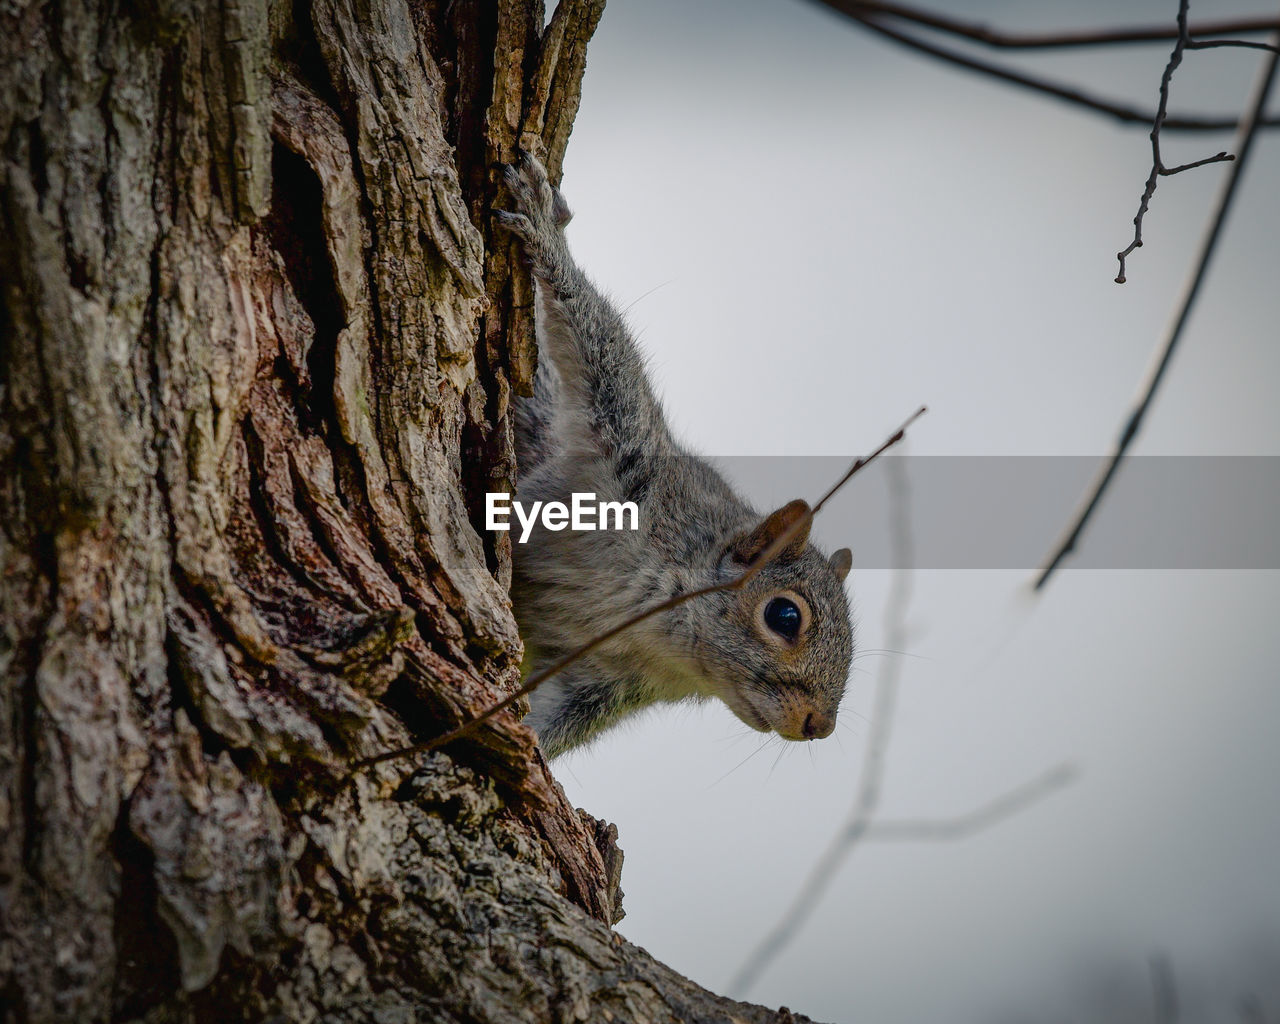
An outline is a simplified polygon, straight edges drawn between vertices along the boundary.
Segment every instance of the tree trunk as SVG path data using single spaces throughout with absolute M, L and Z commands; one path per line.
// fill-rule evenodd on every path
M 228 0 L 10 1 L 0 7 L 0 615 L 0 910 L 0 1017 L 5 1021 L 317 1021 L 768 1020 L 774 1013 L 712 996 L 613 935 L 620 861 L 613 830 L 569 806 L 526 729 L 506 715 L 445 751 L 347 776 L 353 760 L 438 734 L 515 687 L 522 653 L 508 598 L 509 538 L 478 530 L 484 491 L 506 489 L 514 473 L 510 402 L 529 387 L 535 357 L 529 282 L 486 214 L 500 191 L 494 165 L 532 148 L 557 176 L 577 104 L 586 48 L 604 0 L 564 0 L 547 26 L 535 0 Z

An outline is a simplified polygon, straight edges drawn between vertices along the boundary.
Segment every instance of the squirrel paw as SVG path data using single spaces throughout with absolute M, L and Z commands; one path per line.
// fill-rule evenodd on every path
M 533 250 L 532 255 L 556 239 L 573 215 L 559 192 L 550 182 L 544 167 L 531 153 L 521 150 L 519 164 L 505 166 L 504 180 L 508 190 L 515 201 L 517 211 L 493 210 L 496 223 L 518 236 Z

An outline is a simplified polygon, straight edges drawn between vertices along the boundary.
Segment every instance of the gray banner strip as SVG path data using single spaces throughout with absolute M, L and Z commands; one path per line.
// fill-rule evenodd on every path
M 1061 533 L 1101 463 L 1100 457 L 973 457 L 887 456 L 859 473 L 825 509 L 816 529 L 825 544 L 852 548 L 855 569 L 891 569 L 889 529 L 891 510 L 885 462 L 893 458 L 906 468 L 916 569 L 1032 570 L 1040 566 Z M 1067 567 L 1075 570 L 1280 570 L 1280 456 L 1145 456 L 1128 458 Z M 764 511 L 799 496 L 814 501 L 842 474 L 852 460 L 839 457 L 732 457 L 710 459 L 738 491 Z
M 1214 456 L 1143 457 L 1128 458 L 1066 568 L 1077 570 L 1231 570 L 1280 569 L 1280 457 Z M 907 469 L 909 510 L 917 569 L 1030 570 L 1039 566 L 1059 537 L 1102 461 L 1096 457 L 954 457 L 891 456 Z M 833 543 L 852 547 L 855 569 L 890 569 L 890 498 L 883 461 L 869 465 L 824 509 L 821 533 Z M 726 476 L 760 505 L 771 504 L 778 495 L 814 497 L 839 476 L 849 460 L 834 458 L 735 457 L 715 460 Z

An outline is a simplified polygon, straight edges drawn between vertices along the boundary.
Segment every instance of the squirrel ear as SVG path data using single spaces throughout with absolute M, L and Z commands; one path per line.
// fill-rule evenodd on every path
M 794 557 L 800 554 L 808 540 L 811 521 L 810 508 L 807 502 L 802 499 L 795 499 L 772 513 L 750 532 L 735 542 L 732 549 L 735 559 L 745 564 L 750 563 L 798 520 L 803 518 L 807 520 L 779 554 L 779 557 Z
M 842 580 L 846 578 L 851 570 L 852 562 L 852 555 L 850 549 L 846 548 L 841 548 L 834 552 L 830 558 L 830 563 L 837 576 Z

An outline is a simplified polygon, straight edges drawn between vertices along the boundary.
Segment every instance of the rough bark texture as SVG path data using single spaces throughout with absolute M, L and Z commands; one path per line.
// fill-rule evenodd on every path
M 617 832 L 570 808 L 527 731 L 506 715 L 446 751 L 346 778 L 351 761 L 440 732 L 497 699 L 517 682 L 521 647 L 509 606 L 510 542 L 477 531 L 483 493 L 513 479 L 511 398 L 529 386 L 535 358 L 529 283 L 487 218 L 499 189 L 495 166 L 525 145 L 558 173 L 576 108 L 585 52 L 604 0 L 565 0 L 548 23 L 533 0 L 63 1 L 0 2 L 0 554 L 0 1019 L 6 1021 L 760 1021 L 791 1016 L 718 999 L 617 938 Z

